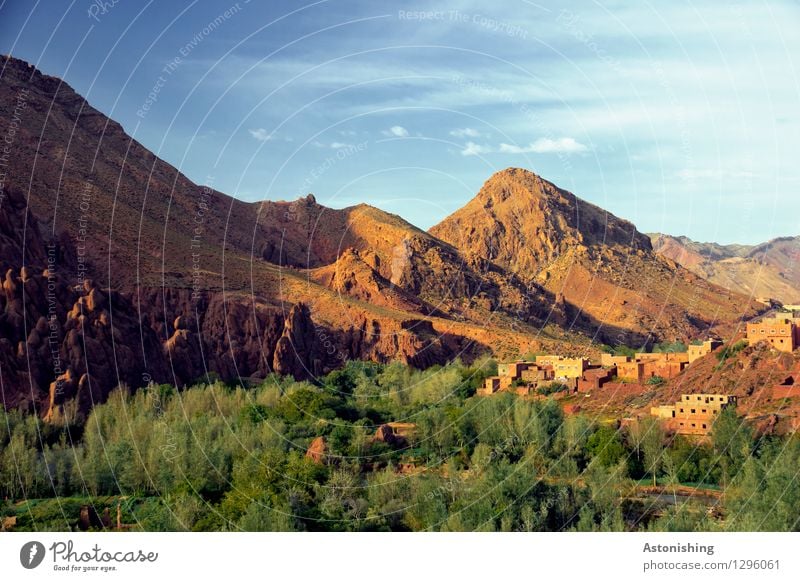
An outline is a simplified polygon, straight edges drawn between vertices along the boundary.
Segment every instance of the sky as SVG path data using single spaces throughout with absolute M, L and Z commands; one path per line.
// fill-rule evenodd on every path
M 133 2 L 128 0 L 5 1 L 0 6 L 0 52 L 28 60 L 45 73 L 63 78 L 99 110 L 121 123 L 128 133 L 193 180 L 247 201 L 291 200 L 311 192 L 326 206 L 341 207 L 365 202 L 401 216 L 422 229 L 429 228 L 466 203 L 496 170 L 522 166 L 591 202 L 635 223 L 640 231 L 666 233 L 722 243 L 758 243 L 774 237 L 800 234 L 800 62 L 800 5 L 796 2 L 570 2 L 568 10 L 556 3 L 521 0 L 428 2 L 346 1 Z

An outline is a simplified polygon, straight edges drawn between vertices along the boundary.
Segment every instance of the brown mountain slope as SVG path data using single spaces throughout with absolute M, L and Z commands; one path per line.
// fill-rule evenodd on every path
M 135 388 L 153 380 L 181 385 L 213 373 L 226 380 L 264 376 L 273 371 L 306 378 L 325 373 L 349 359 L 398 360 L 421 367 L 493 351 L 503 358 L 541 349 L 592 352 L 588 340 L 544 323 L 562 320 L 563 309 L 544 288 L 530 288 L 489 261 L 464 258 L 456 249 L 392 215 L 364 205 L 337 211 L 322 207 L 311 196 L 292 202 L 245 203 L 191 182 L 173 167 L 153 155 L 61 81 L 44 75 L 21 60 L 4 58 L 0 70 L 0 117 L 17 119 L 14 146 L 9 152 L 0 212 L 3 288 L 0 304 L 0 381 L 6 405 L 32 408 L 52 416 L 66 403 L 77 400 L 82 409 L 103 398 L 121 382 Z
M 728 289 L 757 299 L 770 298 L 785 304 L 795 304 L 800 301 L 800 251 L 800 237 L 779 238 L 757 246 L 733 245 L 724 246 L 711 243 L 697 243 L 685 237 L 674 237 L 662 234 L 651 234 L 654 250 L 659 254 L 669 258 L 709 281 Z
M 800 236 L 777 238 L 754 247 L 747 253 L 746 258 L 775 269 L 781 278 L 789 283 L 795 289 L 800 289 Z
M 414 312 L 465 313 L 472 298 L 485 302 L 489 308 L 512 312 L 524 321 L 539 322 L 548 316 L 551 302 L 545 294 L 514 288 L 514 280 L 499 285 L 487 262 L 468 262 L 453 248 L 400 218 L 364 204 L 338 211 L 318 205 L 312 195 L 292 202 L 244 203 L 207 187 L 197 186 L 126 134 L 120 125 L 102 115 L 59 79 L 48 77 L 22 61 L 6 58 L 0 79 L 0 113 L 11 118 L 18 95 L 24 94 L 26 106 L 22 111 L 15 146 L 10 153 L 9 184 L 25 192 L 30 206 L 45 231 L 75 240 L 91 276 L 99 285 L 128 291 L 138 285 L 248 290 L 274 297 L 279 282 L 272 277 L 254 281 L 252 266 L 263 261 L 300 268 L 318 268 L 332 265 L 349 249 L 357 251 L 395 290 L 420 297 Z M 351 277 L 352 297 L 368 296 L 357 288 L 358 277 Z M 331 277 L 313 275 L 308 280 L 334 282 Z M 337 269 L 347 278 L 346 263 Z M 473 319 L 482 323 L 486 313 Z
M 610 343 L 638 343 L 650 337 L 657 339 L 687 338 L 707 333 L 710 327 L 750 317 L 756 312 L 746 297 L 727 291 L 656 255 L 647 236 L 638 232 L 632 224 L 580 199 L 526 170 L 513 168 L 493 174 L 473 200 L 429 231 L 467 254 L 487 257 L 527 281 L 539 284 L 577 309 L 575 323 L 596 326 L 598 338 Z

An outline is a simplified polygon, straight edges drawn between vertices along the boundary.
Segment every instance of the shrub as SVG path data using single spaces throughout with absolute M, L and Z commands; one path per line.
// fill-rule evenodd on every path
M 719 361 L 723 362 L 729 358 L 734 356 L 748 346 L 748 342 L 745 339 L 737 341 L 734 345 L 727 345 L 722 349 L 717 352 L 716 355 Z
M 536 391 L 538 394 L 547 396 L 556 393 L 567 391 L 569 390 L 568 386 L 562 383 L 558 382 L 552 382 L 539 387 Z

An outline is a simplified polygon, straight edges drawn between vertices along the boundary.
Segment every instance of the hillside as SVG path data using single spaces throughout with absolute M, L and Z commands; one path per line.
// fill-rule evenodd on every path
M 243 202 L 192 181 L 127 135 L 121 126 L 95 109 L 61 80 L 44 75 L 23 61 L 6 57 L 0 80 L 0 114 L 11 116 L 18 95 L 26 96 L 6 174 L 0 237 L 4 272 L 0 350 L 6 403 L 52 416 L 73 400 L 85 411 L 120 383 L 136 388 L 152 380 L 181 386 L 212 374 L 226 381 L 258 381 L 274 372 L 312 380 L 352 359 L 401 362 L 422 368 L 460 358 L 468 362 L 488 353 L 504 359 L 535 351 L 594 355 L 598 342 L 636 344 L 652 339 L 696 337 L 754 314 L 744 297 L 725 292 L 652 253 L 650 240 L 631 225 L 526 171 L 511 169 L 494 175 L 470 204 L 427 233 L 399 217 L 364 204 L 342 209 L 325 208 L 311 195 L 292 201 Z
M 736 245 L 720 245 L 712 243 L 699 243 L 683 236 L 675 237 L 663 234 L 650 234 L 655 252 L 676 262 L 709 281 L 727 289 L 758 299 L 773 299 L 785 304 L 795 304 L 800 301 L 800 271 L 797 267 L 800 256 L 800 237 L 790 237 L 778 238 L 756 246 Z
M 650 338 L 691 337 L 706 333 L 712 328 L 752 316 L 757 310 L 745 296 L 715 286 L 654 252 L 649 238 L 625 221 L 526 170 L 512 168 L 494 174 L 471 202 L 429 230 L 432 234 L 453 245 L 466 255 L 485 257 L 531 284 L 538 284 L 571 305 L 575 324 L 593 326 L 597 337 L 608 343 L 640 344 Z
M 246 203 L 193 182 L 126 134 L 121 126 L 95 109 L 61 80 L 44 75 L 26 62 L 6 57 L 0 77 L 0 114 L 9 119 L 20 94 L 25 102 L 9 157 L 0 217 L 4 282 L 0 306 L 0 358 L 5 404 L 52 416 L 66 403 L 76 400 L 83 411 L 104 398 L 120 382 L 134 388 L 152 381 L 183 385 L 212 373 L 226 381 L 259 380 L 273 372 L 311 379 L 352 359 L 402 362 L 422 368 L 460 358 L 468 361 L 492 352 L 503 358 L 544 348 L 593 353 L 588 339 L 557 327 L 564 320 L 562 307 L 543 289 L 529 286 L 487 261 L 465 259 L 456 249 L 395 216 L 365 205 L 335 211 L 320 205 L 310 196 L 291 202 Z

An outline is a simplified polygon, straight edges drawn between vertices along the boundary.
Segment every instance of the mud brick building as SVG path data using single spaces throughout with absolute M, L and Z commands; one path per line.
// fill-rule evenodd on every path
M 540 367 L 552 367 L 555 379 L 576 379 L 581 377 L 586 369 L 590 367 L 589 359 L 585 358 L 568 358 L 556 355 L 536 356 L 536 364 Z
M 690 364 L 704 356 L 712 352 L 723 344 L 721 340 L 717 339 L 709 339 L 698 345 L 689 345 L 687 353 L 689 362 Z
M 683 394 L 680 399 L 673 405 L 664 405 L 651 408 L 651 415 L 664 420 L 668 428 L 679 434 L 697 436 L 706 436 L 711 433 L 713 422 L 721 411 L 730 405 L 736 405 L 737 401 L 736 396 L 724 394 Z
M 747 324 L 747 339 L 752 344 L 762 341 L 768 342 L 774 349 L 784 352 L 791 352 L 796 349 L 800 342 L 800 319 L 794 317 L 794 313 L 779 313 L 773 318 L 769 319 L 765 319 L 760 322 Z
M 583 393 L 599 389 L 610 382 L 614 376 L 615 372 L 615 368 L 592 368 L 585 371 L 583 376 L 577 380 L 576 388 L 578 392 Z
M 636 355 L 636 360 L 616 363 L 617 377 L 622 380 L 643 383 L 652 377 L 658 376 L 667 379 L 677 376 L 689 365 L 689 358 L 688 353 L 642 353 Z
M 509 363 L 498 364 L 498 375 L 485 378 L 483 389 L 479 391 L 479 395 L 491 395 L 499 391 L 512 391 L 520 395 L 529 395 L 535 393 L 536 389 L 546 382 L 558 381 L 565 384 L 571 391 L 575 391 L 577 379 L 582 377 L 584 370 L 589 368 L 589 360 L 584 358 L 567 358 L 554 355 L 550 356 L 538 356 L 535 362 L 522 360 Z

